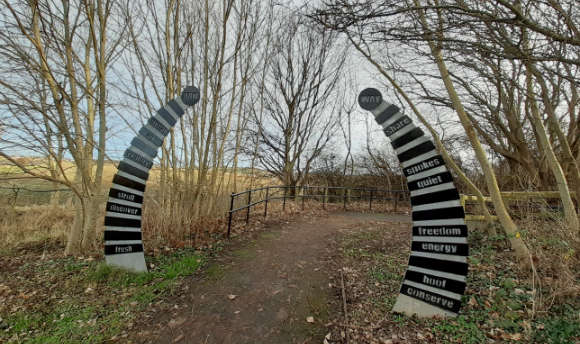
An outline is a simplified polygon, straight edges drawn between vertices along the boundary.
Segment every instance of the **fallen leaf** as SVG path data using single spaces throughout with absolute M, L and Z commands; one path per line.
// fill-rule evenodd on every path
M 0 296 L 6 296 L 10 294 L 11 290 L 7 285 L 1 284 L 0 285 Z
M 183 324 L 186 320 L 185 318 L 179 318 L 177 319 L 173 319 L 169 321 L 168 325 L 170 328 L 174 328 L 179 326 Z
M 469 301 L 468 304 L 471 306 L 476 306 L 478 304 L 476 299 L 472 296 Z
M 287 320 L 289 315 L 287 311 L 283 308 L 282 308 L 277 312 L 276 317 L 276 319 L 280 321 L 283 321 Z
M 522 322 L 522 326 L 527 333 L 531 333 L 532 329 L 532 326 L 530 322 L 526 320 L 525 320 L 523 321 Z

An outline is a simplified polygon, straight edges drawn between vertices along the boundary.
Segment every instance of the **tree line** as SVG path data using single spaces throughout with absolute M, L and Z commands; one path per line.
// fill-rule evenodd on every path
M 291 9 L 273 1 L 246 0 L 192 1 L 172 0 L 156 1 L 88 0 L 66 1 L 39 0 L 18 1 L 2 0 L 0 43 L 0 156 L 18 166 L 24 172 L 70 188 L 76 196 L 76 214 L 65 252 L 74 254 L 94 245 L 108 181 L 103 180 L 103 167 L 129 130 L 136 130 L 161 106 L 178 95 L 186 85 L 195 84 L 201 91 L 201 102 L 188 112 L 170 133 L 159 151 L 155 206 L 165 211 L 165 226 L 187 226 L 196 219 L 221 212 L 219 195 L 248 186 L 239 184 L 243 171 L 259 168 L 286 185 L 301 185 L 326 174 L 328 183 L 348 180 L 347 175 L 371 174 L 384 176 L 385 184 L 401 185 L 397 163 L 383 141 L 372 142 L 372 124 L 368 124 L 363 152 L 353 152 L 353 140 L 361 136 L 353 132 L 357 81 L 347 67 L 355 55 L 363 58 L 389 91 L 385 96 L 415 115 L 428 131 L 464 189 L 480 197 L 481 209 L 490 217 L 482 195 L 490 194 L 497 216 L 523 263 L 529 256 L 518 229 L 500 195 L 504 175 L 516 176 L 511 190 L 559 190 L 567 226 L 578 234 L 578 212 L 571 193 L 580 194 L 580 141 L 578 92 L 580 59 L 579 6 L 574 0 L 555 1 L 387 0 L 368 2 L 348 0 L 327 0 Z M 18 151 L 45 157 L 45 166 L 27 166 L 17 160 Z M 63 162 L 73 160 L 76 168 L 74 177 L 67 175 Z M 473 157 L 474 167 L 467 168 L 466 156 Z M 250 176 L 250 187 L 258 179 Z
M 186 85 L 195 84 L 201 91 L 201 102 L 186 114 L 169 134 L 158 154 L 159 179 L 154 187 L 155 205 L 165 217 L 165 226 L 186 226 L 197 218 L 214 215 L 220 211 L 218 195 L 248 187 L 239 184 L 241 171 L 258 167 L 271 173 L 284 184 L 295 185 L 303 182 L 314 161 L 323 151 L 339 121 L 328 114 L 336 109 L 326 108 L 335 98 L 346 55 L 338 43 L 338 34 L 315 25 L 301 14 L 270 1 L 243 0 L 199 1 L 194 2 L 177 0 L 135 2 L 116 0 L 53 1 L 49 0 L 12 1 L 3 0 L 0 38 L 1 72 L 0 86 L 1 122 L 0 155 L 26 173 L 69 188 L 74 192 L 76 214 L 66 248 L 66 254 L 75 254 L 94 246 L 109 181 L 102 178 L 107 161 L 114 160 L 110 153 L 122 149 L 124 141 L 160 107 L 179 94 Z M 26 154 L 45 157 L 47 164 L 36 166 L 24 165 L 18 157 Z M 72 160 L 76 168 L 74 177 L 66 173 L 66 160 Z

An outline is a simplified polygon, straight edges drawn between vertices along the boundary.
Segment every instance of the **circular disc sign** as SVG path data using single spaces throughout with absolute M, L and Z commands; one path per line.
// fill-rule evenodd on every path
M 374 110 L 376 108 L 381 104 L 382 100 L 382 95 L 377 89 L 373 88 L 366 88 L 359 94 L 358 101 L 360 106 L 364 109 L 368 111 Z
M 185 104 L 191 106 L 197 103 L 200 99 L 200 92 L 198 88 L 194 86 L 187 86 L 183 91 L 182 95 L 182 99 Z

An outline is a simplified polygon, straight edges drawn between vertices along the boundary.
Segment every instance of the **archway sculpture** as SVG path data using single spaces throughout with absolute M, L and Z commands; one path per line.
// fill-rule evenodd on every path
M 189 106 L 196 104 L 200 98 L 199 90 L 193 86 L 188 86 L 183 91 L 181 95 L 168 102 L 165 106 L 160 108 L 139 131 L 132 141 L 130 146 L 124 153 L 123 158 L 118 167 L 118 171 L 114 177 L 106 207 L 104 242 L 104 251 L 107 264 L 138 272 L 146 272 L 147 268 L 144 256 L 141 227 L 142 207 L 147 179 L 158 149 L 163 143 L 164 139 Z
M 360 93 L 358 100 L 362 108 L 373 113 L 376 121 L 383 129 L 397 155 L 408 185 L 412 209 L 413 232 L 409 262 L 393 312 L 398 312 L 421 317 L 446 316 L 451 317 L 457 316 L 466 285 L 468 248 L 464 209 L 461 205 L 459 194 L 442 157 L 438 154 L 432 141 L 424 135 L 423 131 L 415 126 L 410 118 L 399 111 L 398 107 L 383 100 L 380 92 L 373 88 L 367 88 Z

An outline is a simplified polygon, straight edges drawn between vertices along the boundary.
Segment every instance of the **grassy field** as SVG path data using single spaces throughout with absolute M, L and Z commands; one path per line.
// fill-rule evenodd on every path
M 50 172 L 47 167 L 48 165 L 46 159 L 38 158 L 18 158 L 16 159 L 27 168 L 35 173 L 42 175 L 50 176 Z M 10 177 L 26 176 L 19 167 L 15 166 L 10 162 L 3 158 L 0 158 L 0 179 Z M 62 168 L 64 171 L 67 178 L 73 182 L 76 171 L 76 166 L 73 161 L 66 160 L 62 162 Z M 116 163 L 110 162 L 106 162 L 103 171 L 103 180 L 111 180 L 116 171 Z
M 28 177 L 23 173 L 21 169 L 0 156 L 0 184 L 6 178 Z M 45 159 L 39 158 L 17 158 L 26 168 L 39 174 L 43 175 L 50 176 L 47 166 L 49 166 Z M 109 161 L 104 163 L 103 174 L 103 180 L 106 185 L 110 182 L 117 171 L 117 167 L 118 162 L 113 162 Z M 64 160 L 62 164 L 62 168 L 65 172 L 66 177 L 73 182 L 76 171 L 76 166 L 73 161 Z M 159 183 L 160 177 L 160 168 L 154 165 L 149 174 L 149 182 L 154 184 Z M 247 168 L 238 168 L 238 176 L 242 183 L 253 172 Z M 263 171 L 259 170 L 254 170 L 258 177 L 258 181 L 276 182 Z M 225 180 L 229 180 L 233 173 L 230 168 L 225 171 Z M 193 179 L 197 178 L 197 170 L 193 170 Z M 25 178 L 21 182 L 27 183 Z M 94 166 L 93 171 L 97 168 Z M 19 181 L 14 182 L 19 184 Z

